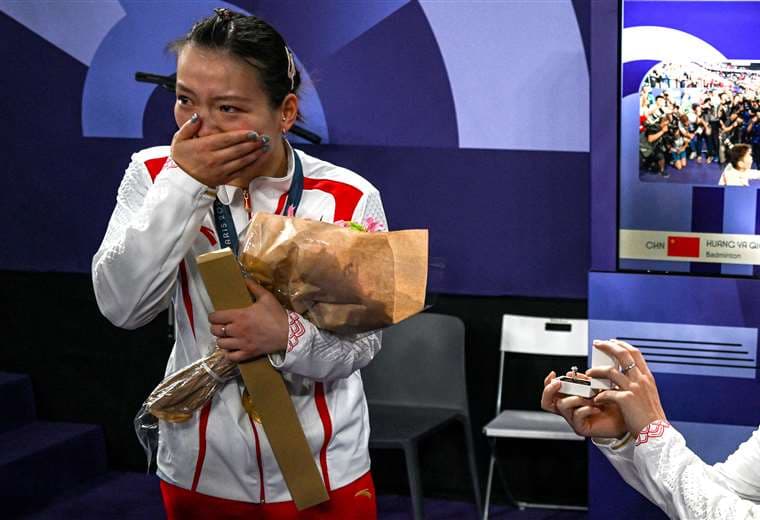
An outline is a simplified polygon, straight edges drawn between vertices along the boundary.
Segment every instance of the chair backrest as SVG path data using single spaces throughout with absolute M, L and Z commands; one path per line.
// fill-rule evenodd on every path
M 458 317 L 424 312 L 383 330 L 382 347 L 370 364 L 361 371 L 366 395 L 369 403 L 441 407 L 460 410 L 463 414 L 468 415 L 465 369 L 465 326 Z
M 588 321 L 581 319 L 565 319 L 523 316 L 504 314 L 502 324 L 501 351 L 508 352 L 561 356 L 588 356 Z

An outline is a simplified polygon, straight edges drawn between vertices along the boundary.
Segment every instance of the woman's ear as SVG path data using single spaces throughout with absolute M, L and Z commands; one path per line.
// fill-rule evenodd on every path
M 298 99 L 296 95 L 290 92 L 284 99 L 281 105 L 281 129 L 283 133 L 287 132 L 296 122 L 298 115 Z

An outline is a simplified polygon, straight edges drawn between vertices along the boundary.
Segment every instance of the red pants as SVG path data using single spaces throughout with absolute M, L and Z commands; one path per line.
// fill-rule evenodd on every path
M 370 472 L 342 488 L 329 491 L 330 500 L 326 502 L 299 512 L 292 501 L 259 504 L 225 499 L 201 494 L 161 481 L 161 489 L 168 520 L 208 519 L 241 520 L 344 520 L 376 520 L 376 501 L 374 485 Z

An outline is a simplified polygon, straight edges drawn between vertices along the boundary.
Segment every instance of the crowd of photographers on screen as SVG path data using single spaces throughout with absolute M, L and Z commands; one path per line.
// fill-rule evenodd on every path
M 752 148 L 752 155 L 756 160 L 760 159 L 760 74 L 748 70 L 676 71 L 672 70 L 655 70 L 645 79 L 640 98 L 640 169 L 669 177 L 674 170 L 683 170 L 691 160 L 704 165 L 716 162 L 723 166 L 729 161 L 728 151 L 736 144 L 745 144 Z

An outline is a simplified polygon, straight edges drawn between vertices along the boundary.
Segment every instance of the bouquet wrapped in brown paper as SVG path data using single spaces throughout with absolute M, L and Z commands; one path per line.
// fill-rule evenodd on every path
M 189 365 L 165 378 L 152 392 L 143 404 L 144 410 L 157 418 L 172 422 L 183 422 L 191 418 L 195 410 L 201 408 L 216 391 L 228 381 L 238 374 L 237 365 L 225 359 L 224 352 L 217 347 L 211 354 Z
M 356 231 L 363 228 L 353 223 L 343 226 L 290 217 L 258 213 L 250 223 L 239 254 L 239 260 L 244 271 L 273 293 L 285 307 L 301 314 L 321 328 L 344 334 L 370 331 L 398 322 L 423 310 L 427 280 L 428 252 L 427 230 L 412 230 L 376 233 Z M 209 400 L 220 387 L 237 374 L 237 365 L 227 360 L 218 347 L 208 356 L 168 376 L 149 395 L 135 419 L 136 433 L 150 460 L 156 440 L 157 419 L 181 423 L 188 419 Z
M 258 212 L 250 223 L 240 249 L 239 260 L 245 272 L 276 296 L 283 306 L 302 315 L 320 328 L 343 334 L 367 331 L 394 324 L 421 311 L 424 305 L 427 277 L 428 255 L 428 230 L 411 230 L 375 233 L 355 231 L 356 225 L 343 226 Z
M 144 402 L 134 420 L 135 430 L 139 441 L 146 453 L 149 468 L 158 440 L 158 419 L 178 423 L 189 420 L 196 410 L 200 409 L 218 390 L 239 373 L 237 364 L 226 359 L 222 350 L 217 347 L 211 354 L 169 375 L 155 388 Z

